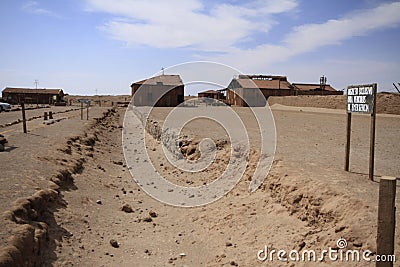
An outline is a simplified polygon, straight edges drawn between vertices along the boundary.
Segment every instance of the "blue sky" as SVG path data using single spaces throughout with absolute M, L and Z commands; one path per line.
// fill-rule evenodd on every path
M 17 0 L 1 0 L 0 8 L 0 89 L 9 86 L 34 87 L 35 79 L 39 80 L 39 87 L 49 88 L 53 87 L 62 88 L 69 94 L 107 94 L 130 94 L 130 83 L 152 76 L 163 67 L 167 68 L 173 65 L 191 61 L 212 61 L 228 65 L 247 74 L 286 74 L 291 82 L 318 83 L 320 75 L 324 74 L 336 89 L 342 89 L 351 84 L 378 82 L 379 91 L 393 91 L 392 82 L 400 82 L 400 1 L 351 0 L 256 0 L 246 1 L 228 0 L 222 1 L 200 0 L 40 0 L 33 1 Z M 196 89 L 192 87 L 188 93 L 193 94 Z

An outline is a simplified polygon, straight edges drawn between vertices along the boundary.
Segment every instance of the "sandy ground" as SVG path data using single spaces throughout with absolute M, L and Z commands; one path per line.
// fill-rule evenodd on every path
M 350 263 L 325 261 L 320 263 L 288 262 L 263 262 L 257 259 L 257 252 L 266 246 L 270 249 L 299 250 L 314 249 L 318 251 L 336 246 L 338 238 L 346 238 L 349 248 L 375 251 L 378 190 L 379 175 L 400 176 L 399 134 L 400 116 L 379 114 L 377 120 L 375 182 L 368 181 L 369 116 L 361 115 L 354 116 L 352 139 L 351 172 L 343 171 L 346 114 L 340 110 L 309 108 L 298 108 L 275 105 L 272 107 L 277 129 L 277 149 L 274 163 L 262 187 L 253 193 L 246 191 L 258 156 L 258 130 L 247 108 L 234 108 L 241 118 L 246 118 L 246 124 L 251 140 L 250 162 L 243 178 L 235 188 L 221 199 L 209 205 L 195 208 L 178 208 L 161 203 L 144 193 L 133 180 L 124 159 L 121 135 L 125 109 L 119 108 L 100 122 L 84 122 L 72 117 L 46 128 L 32 120 L 31 141 L 24 141 L 21 134 L 10 131 L 7 137 L 16 148 L 1 154 L 2 169 L 1 182 L 6 184 L 3 201 L 5 209 L 18 196 L 29 195 L 54 173 L 82 159 L 82 167 L 73 176 L 73 183 L 61 188 L 60 197 L 49 213 L 38 218 L 49 225 L 48 249 L 42 253 L 43 266 L 331 266 L 375 266 L 366 262 Z M 195 185 L 213 179 L 225 165 L 229 146 L 223 144 L 218 152 L 221 157 L 210 169 L 208 176 L 176 171 L 162 155 L 160 142 L 146 134 L 149 155 L 159 170 L 171 181 L 188 185 Z M 226 138 L 222 129 L 203 126 L 204 122 L 195 122 L 185 131 L 190 137 L 201 138 L 207 135 L 220 140 Z M 158 108 L 151 116 L 161 122 L 168 112 L 168 108 Z M 396 255 L 399 260 L 400 239 L 396 233 Z M 106 110 L 98 108 L 93 114 L 99 116 Z M 400 213 L 398 209 L 396 216 L 398 230 Z M 22 162 L 11 160 L 20 157 Z M 24 166 L 24 170 L 14 171 Z M 2 242 L 7 242 L 3 234 Z M 396 205 L 400 204 L 397 196 Z
M 79 99 L 87 99 L 91 101 L 92 105 L 99 105 L 105 107 L 117 106 L 130 101 L 131 97 L 130 95 L 119 95 L 115 96 L 111 95 L 102 95 L 88 96 L 72 95 L 68 95 L 64 98 L 68 105 L 76 106 L 80 106 Z
M 287 106 L 308 107 L 312 107 L 332 109 L 337 109 L 346 110 L 347 95 L 316 96 L 311 96 L 305 95 L 303 96 L 296 96 L 274 97 L 270 97 L 268 101 L 270 105 L 277 104 L 281 104 Z M 377 113 L 394 114 L 400 115 L 400 94 L 394 93 L 378 93 L 377 98 Z
M 2 213 L 10 209 L 15 201 L 33 195 L 37 190 L 48 188 L 48 182 L 51 177 L 57 173 L 61 166 L 69 164 L 61 159 L 65 153 L 59 149 L 64 147 L 68 138 L 77 135 L 82 134 L 84 128 L 90 124 L 92 120 L 80 120 L 80 112 L 67 107 L 53 107 L 49 109 L 30 110 L 26 112 L 27 119 L 32 118 L 32 120 L 27 122 L 28 134 L 22 133 L 22 123 L 17 124 L 0 128 L 0 133 L 4 135 L 8 140 L 8 144 L 5 152 L 0 153 L 0 212 Z M 12 112 L 2 113 L 0 117 L 0 123 L 6 124 L 21 118 L 21 112 Z M 35 118 L 43 115 L 43 111 L 55 111 L 54 120 L 63 119 L 58 122 L 48 125 L 43 123 L 43 117 Z M 0 231 L 0 240 L 3 245 L 7 245 L 9 234 L 13 227 L 9 228 L 2 227 Z M 106 109 L 104 108 L 90 108 L 90 116 L 97 117 L 101 115 Z

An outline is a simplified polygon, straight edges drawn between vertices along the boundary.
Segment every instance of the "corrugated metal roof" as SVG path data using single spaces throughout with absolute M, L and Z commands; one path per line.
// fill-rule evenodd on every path
M 320 84 L 309 84 L 297 83 L 293 83 L 293 87 L 294 85 L 295 89 L 305 91 L 316 91 L 320 90 Z M 331 86 L 332 85 L 327 84 L 326 83 L 324 90 L 327 91 L 338 91 Z
M 1 92 L 5 93 L 9 93 L 28 94 L 49 94 L 56 95 L 60 94 L 61 91 L 62 93 L 62 89 L 40 89 L 22 88 L 15 88 L 7 87 Z
M 221 94 L 223 93 L 213 90 L 208 90 L 206 91 L 200 92 L 197 94 Z
M 267 79 L 271 80 L 272 79 L 279 79 L 282 80 L 280 81 L 287 80 L 287 78 L 286 76 L 278 75 L 268 75 L 258 74 L 255 74 L 251 75 L 239 75 L 238 78 L 241 79 Z
M 156 84 L 161 82 L 164 85 L 169 85 L 178 86 L 183 85 L 183 83 L 179 75 L 158 75 L 160 76 L 151 77 L 151 78 L 136 82 L 133 84 L 143 84 L 156 85 Z
M 291 89 L 291 85 L 287 80 L 271 79 L 273 80 L 263 79 L 245 79 L 239 78 L 241 79 L 237 79 L 237 81 L 243 89 L 244 88 L 249 88 L 270 89 L 274 89 L 289 90 Z

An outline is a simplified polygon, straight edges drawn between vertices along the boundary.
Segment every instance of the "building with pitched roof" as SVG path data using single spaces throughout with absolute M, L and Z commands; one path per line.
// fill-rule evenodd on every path
M 27 104 L 52 104 L 56 103 L 63 102 L 64 93 L 62 89 L 40 89 L 22 88 L 18 88 L 6 87 L 2 92 L 2 100 L 11 104 L 19 104 L 23 102 Z
M 199 92 L 198 95 L 199 98 L 210 98 L 220 100 L 226 99 L 225 98 L 224 94 L 220 91 L 214 90 L 206 90 L 208 91 Z
M 328 84 L 315 84 L 297 83 L 293 83 L 292 85 L 294 89 L 294 94 L 297 95 L 342 95 L 343 93 L 342 91 L 338 91 Z
M 227 104 L 241 106 L 265 106 L 267 99 L 271 96 L 284 96 L 307 95 L 342 95 L 343 91 L 338 91 L 328 84 L 326 84 L 326 78 L 323 76 L 325 82 L 318 84 L 295 83 L 291 84 L 288 80 L 286 76 L 262 75 L 239 75 L 238 77 L 233 79 L 227 88 L 227 96 L 226 100 Z
M 228 86 L 227 91 L 227 103 L 231 105 L 244 106 L 266 106 L 266 100 L 271 96 L 288 96 L 293 95 L 294 90 L 292 85 L 288 81 L 286 76 L 260 75 L 239 75 L 238 77 L 233 79 Z
M 144 106 L 173 107 L 178 105 L 184 101 L 184 85 L 179 75 L 160 75 L 154 77 L 133 83 L 132 83 L 131 87 L 132 91 L 133 103 L 136 106 Z

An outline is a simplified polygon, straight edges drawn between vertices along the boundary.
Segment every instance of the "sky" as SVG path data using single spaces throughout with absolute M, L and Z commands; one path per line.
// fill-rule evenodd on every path
M 228 66 L 243 74 L 263 74 L 286 75 L 291 83 L 319 83 L 319 77 L 324 74 L 332 86 L 340 91 L 352 84 L 378 83 L 378 91 L 395 91 L 392 83 L 400 82 L 400 1 L 354 0 L 251 0 L 247 1 L 231 0 L 214 1 L 208 0 L 38 0 L 0 0 L 0 89 L 7 87 L 22 87 L 35 88 L 35 79 L 39 88 L 62 88 L 66 93 L 86 95 L 101 94 L 130 94 L 130 83 L 151 77 L 165 68 L 167 74 L 179 74 L 176 69 L 169 67 L 188 62 L 198 61 L 214 62 Z M 191 86 L 185 94 L 196 94 L 196 86 Z

